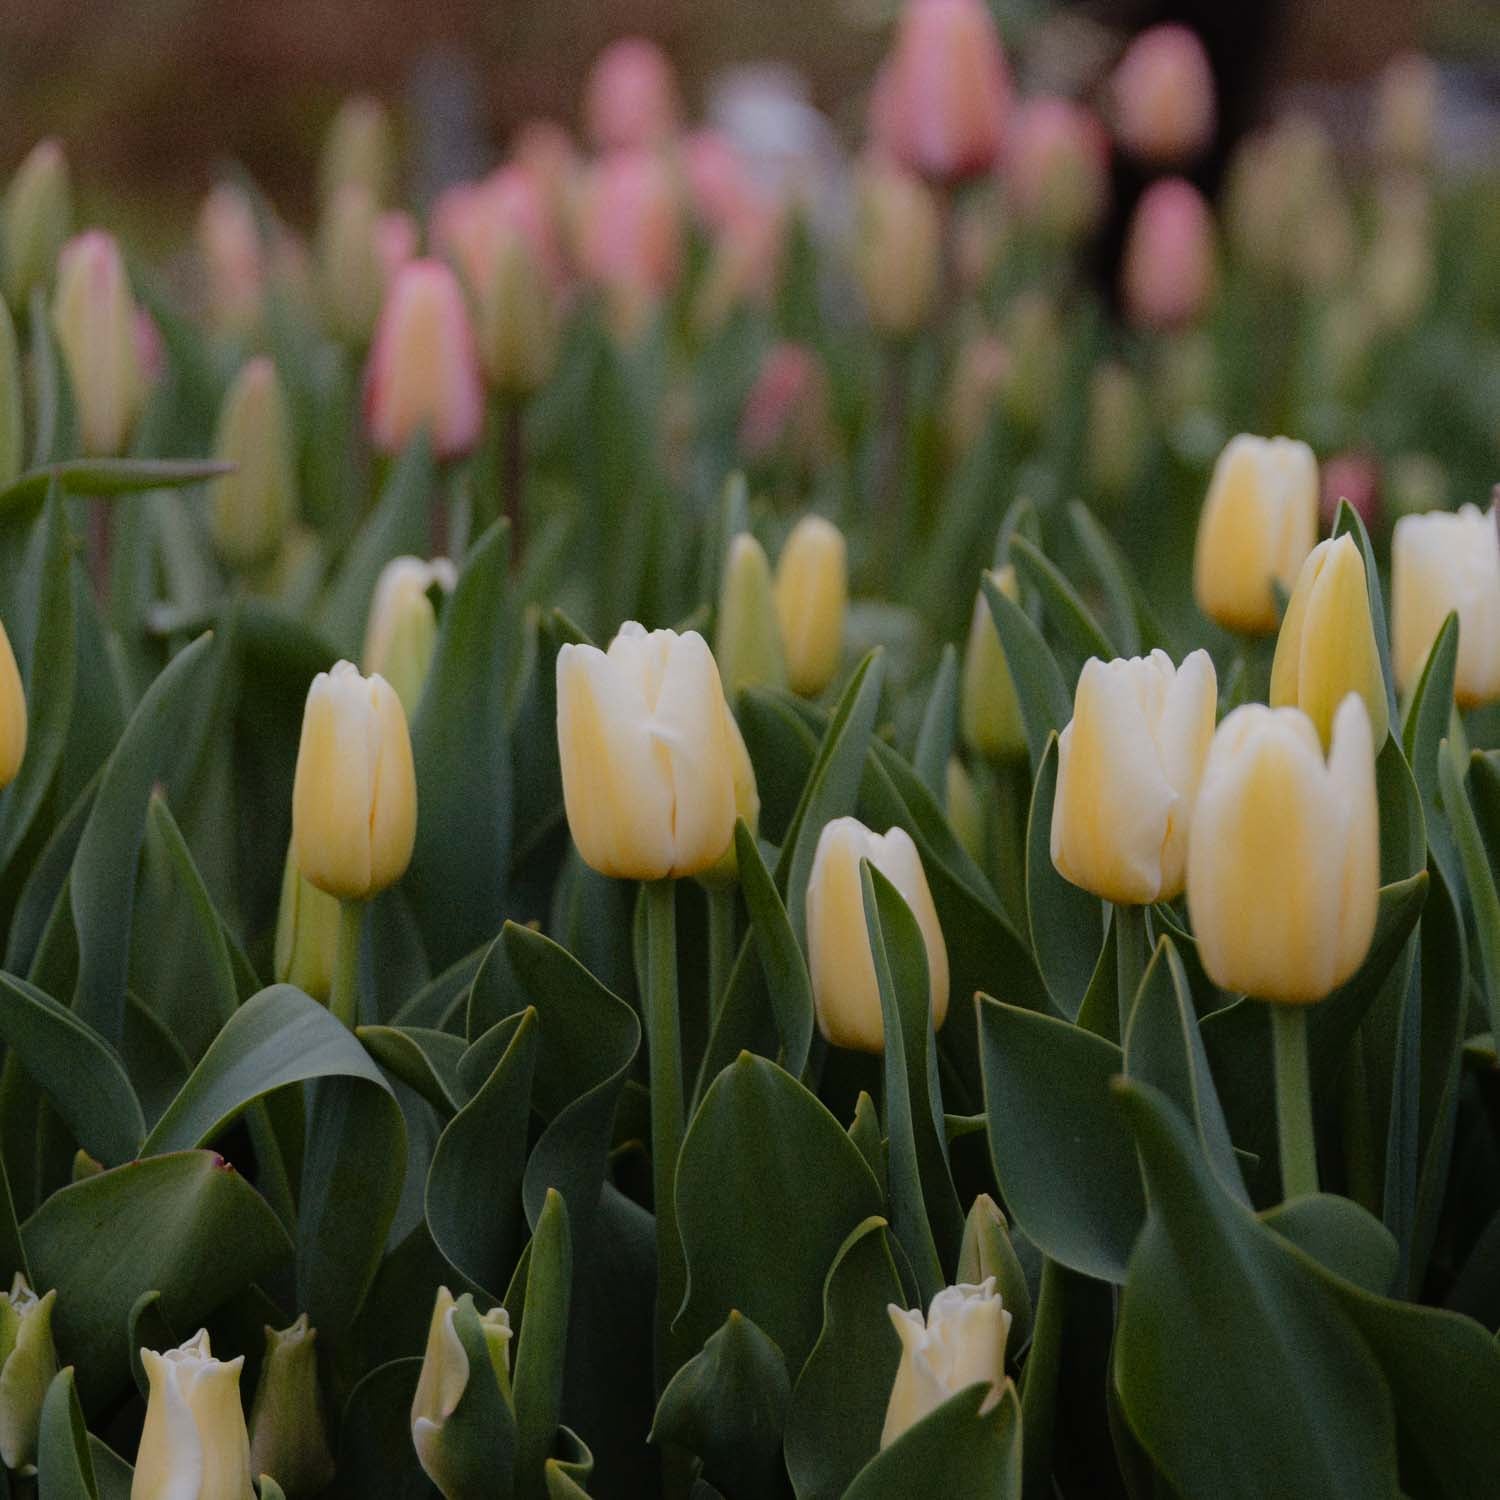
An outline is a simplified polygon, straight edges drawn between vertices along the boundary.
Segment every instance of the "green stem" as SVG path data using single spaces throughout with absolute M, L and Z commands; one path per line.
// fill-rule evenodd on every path
M 684 1092 L 677 982 L 675 882 L 669 879 L 642 884 L 646 912 L 645 1012 L 649 1062 L 653 1176 L 658 1262 L 656 1357 L 658 1390 L 663 1389 L 678 1366 L 670 1325 L 681 1303 L 686 1284 L 685 1263 L 676 1224 L 675 1176 L 684 1128 Z
M 1308 1061 L 1306 1011 L 1301 1005 L 1271 1004 L 1279 1150 L 1284 1199 L 1318 1192 L 1316 1153 Z
M 329 1010 L 352 1031 L 358 1022 L 358 988 L 357 983 L 359 948 L 365 909 L 364 903 L 357 900 L 343 900 L 340 904 L 340 920 L 335 962 L 329 1000 Z
M 735 887 L 731 884 L 706 888 L 708 935 L 708 992 L 710 1025 L 717 1022 L 724 1000 L 737 951 L 736 935 L 736 904 Z
M 1117 990 L 1120 1041 L 1123 1046 L 1134 1001 L 1144 975 L 1149 955 L 1149 940 L 1146 923 L 1146 908 L 1142 906 L 1117 904 L 1112 907 L 1116 934 Z

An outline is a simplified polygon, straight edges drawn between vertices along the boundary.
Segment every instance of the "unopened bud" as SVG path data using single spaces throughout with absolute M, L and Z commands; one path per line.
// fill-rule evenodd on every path
M 426 562 L 409 555 L 393 559 L 382 571 L 373 594 L 361 661 L 365 674 L 378 674 L 390 682 L 410 720 L 414 716 L 435 650 L 438 636 L 438 618 L 430 594 L 435 588 L 450 594 L 457 583 L 453 563 L 445 557 Z
M 60 142 L 49 138 L 38 143 L 24 159 L 7 188 L 3 205 L 3 246 L 6 295 L 14 308 L 25 308 L 32 288 L 50 284 L 61 247 L 71 231 L 73 210 L 70 175 L 67 160 Z
M 856 269 L 871 321 L 882 334 L 908 337 L 925 325 L 937 293 L 940 267 L 941 225 L 936 199 L 918 177 L 882 164 L 871 164 L 860 174 L 855 252 Z
M 228 567 L 251 572 L 273 561 L 298 507 L 296 470 L 290 412 L 275 365 L 268 356 L 256 356 L 243 367 L 228 391 L 220 413 L 214 453 L 235 468 L 213 482 L 211 525 L 215 548 Z
M 321 167 L 322 192 L 325 201 L 330 201 L 340 187 L 352 183 L 362 185 L 378 203 L 383 203 L 388 195 L 394 174 L 392 133 L 388 113 L 379 101 L 366 97 L 352 97 L 342 104 L 330 127 L 324 143 Z
M 289 1500 L 308 1500 L 322 1491 L 334 1477 L 334 1463 L 321 1410 L 317 1376 L 316 1331 L 310 1328 L 304 1313 L 290 1327 L 278 1331 L 266 1326 L 266 1349 L 250 1417 L 250 1456 L 252 1473 L 272 1476 Z
M 320 890 L 300 874 L 293 849 L 289 848 L 284 869 L 274 946 L 274 970 L 277 983 L 290 983 L 324 1005 L 330 997 L 336 960 L 340 921 L 340 905 L 338 899 Z
M 730 544 L 720 591 L 714 649 L 726 698 L 733 704 L 742 688 L 749 686 L 782 686 L 787 678 L 774 599 L 771 569 L 764 549 L 750 533 L 739 533 Z
M 9 1294 L 0 1300 L 0 1459 L 9 1470 L 31 1472 L 36 1460 L 38 1429 L 43 1401 L 58 1366 L 50 1323 L 57 1292 L 50 1290 L 38 1299 L 23 1275 L 16 1273 Z

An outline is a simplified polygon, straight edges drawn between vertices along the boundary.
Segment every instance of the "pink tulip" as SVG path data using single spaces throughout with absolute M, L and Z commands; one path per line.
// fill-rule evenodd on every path
M 1216 280 L 1214 230 L 1210 211 L 1200 192 L 1183 178 L 1165 178 L 1152 184 L 1138 202 L 1126 237 L 1122 278 L 1122 288 L 1128 316 L 1139 326 L 1156 329 L 1174 329 L 1194 320 L 1212 296 Z
M 1133 40 L 1116 67 L 1111 83 L 1116 133 L 1124 150 L 1142 162 L 1165 167 L 1185 165 L 1201 155 L 1213 140 L 1217 121 L 1214 78 L 1207 55 L 1196 33 L 1184 26 L 1168 24 L 1147 29 Z
M 445 191 L 435 204 L 430 225 L 430 241 L 435 252 L 451 259 L 475 294 L 482 293 L 492 276 L 500 246 L 511 233 L 520 234 L 535 260 L 555 280 L 561 280 L 561 257 L 551 211 L 533 173 L 514 165 L 500 168 L 480 182 L 458 185 Z
M 998 34 L 984 0 L 906 0 L 893 49 L 878 78 L 871 104 L 870 128 L 875 145 L 908 167 L 932 179 L 949 183 L 992 170 L 999 162 L 1010 98 L 1008 73 Z
M 610 294 L 628 323 L 634 324 L 645 309 L 660 299 L 676 283 L 682 262 L 682 232 L 680 206 L 672 174 L 661 158 L 646 151 L 618 151 L 607 154 L 591 168 L 584 186 L 578 224 L 578 260 L 585 276 Z
M 675 135 L 680 118 L 677 91 L 672 66 L 658 45 L 641 38 L 624 38 L 608 46 L 595 61 L 586 86 L 585 111 L 589 134 L 595 145 L 606 150 L 658 147 Z
M 739 436 L 746 457 L 757 461 L 781 452 L 796 461 L 811 461 L 824 449 L 829 435 L 829 402 L 827 373 L 818 355 L 805 345 L 787 342 L 775 344 L 766 352 L 742 414 Z
M 1008 181 L 1015 204 L 1025 218 L 1048 231 L 1071 239 L 1086 234 L 1098 224 L 1109 198 L 1108 139 L 1094 112 L 1066 98 L 1046 96 L 1024 101 L 1015 111 L 1006 152 Z
M 1380 512 L 1380 472 L 1376 461 L 1370 454 L 1355 450 L 1342 453 L 1331 458 L 1322 466 L 1320 510 L 1324 528 L 1332 528 L 1341 500 L 1347 499 L 1368 529 L 1375 528 Z
M 364 402 L 366 423 L 372 445 L 380 452 L 394 455 L 425 429 L 438 458 L 452 458 L 470 451 L 479 439 L 483 417 L 483 394 L 474 334 L 459 282 L 446 262 L 429 258 L 413 260 L 402 266 L 388 288 L 375 332 L 365 376 Z
M 219 330 L 236 337 L 248 334 L 260 317 L 266 275 L 265 256 L 253 206 L 244 191 L 228 184 L 219 184 L 210 191 L 198 215 L 196 238 L 205 273 L 209 310 Z
M 741 154 L 732 142 L 719 132 L 705 129 L 694 133 L 684 142 L 682 155 L 684 175 L 692 207 L 700 222 L 712 230 L 723 230 L 758 208 L 760 198 Z

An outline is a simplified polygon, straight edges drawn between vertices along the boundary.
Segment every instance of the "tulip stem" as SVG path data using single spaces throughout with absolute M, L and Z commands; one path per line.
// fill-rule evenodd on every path
M 524 518 L 522 505 L 525 474 L 523 403 L 518 397 L 507 397 L 501 402 L 500 415 L 502 426 L 502 480 L 504 513 L 510 524 L 510 545 L 513 570 L 519 570 L 524 540 Z
M 1271 1004 L 1271 1014 L 1280 1162 L 1284 1198 L 1289 1199 L 1318 1192 L 1318 1181 L 1308 1059 L 1306 1008 L 1292 1004 Z
M 1134 1001 L 1143 979 L 1149 956 L 1149 939 L 1146 922 L 1146 908 L 1138 905 L 1115 904 L 1113 908 L 1116 942 L 1117 999 L 1119 1022 L 1119 1041 L 1123 1047 Z
M 357 982 L 359 950 L 366 903 L 358 900 L 342 900 L 340 904 L 340 919 L 334 969 L 329 999 L 329 1010 L 352 1031 L 358 1021 L 358 987 Z
M 679 1020 L 676 936 L 675 881 L 667 879 L 643 883 L 642 893 L 645 904 L 645 1013 L 650 1076 L 653 1182 L 658 1264 L 656 1339 L 657 1389 L 664 1388 L 677 1366 L 670 1328 L 685 1291 L 685 1265 L 675 1215 L 675 1175 L 684 1127 L 684 1087 Z

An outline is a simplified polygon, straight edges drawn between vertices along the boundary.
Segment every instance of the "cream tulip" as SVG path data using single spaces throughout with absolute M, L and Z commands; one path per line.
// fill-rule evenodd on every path
M 1312 451 L 1305 443 L 1281 437 L 1267 439 L 1241 433 L 1226 446 L 1216 464 L 1199 523 L 1194 564 L 1194 591 L 1200 610 L 1226 628 L 1251 635 L 1275 632 L 1278 622 L 1275 586 L 1290 592 L 1300 568 L 1316 542 L 1319 493 L 1318 467 Z
M 1500 698 L 1500 546 L 1494 509 L 1483 513 L 1468 503 L 1456 513 L 1439 511 L 1402 517 L 1396 524 L 1392 542 L 1392 594 L 1393 666 L 1398 687 L 1407 694 L 1416 686 L 1433 644 L 1448 614 L 1457 611 L 1460 629 L 1454 695 L 1460 707 L 1474 707 Z
M 1012 1318 L 995 1289 L 995 1277 L 987 1277 L 981 1284 L 948 1286 L 933 1297 L 925 1321 L 919 1309 L 903 1310 L 892 1303 L 887 1309 L 902 1346 L 901 1359 L 894 1379 L 881 1438 L 882 1450 L 960 1391 L 984 1380 L 991 1387 L 980 1408 L 981 1413 L 994 1409 L 1005 1384 L 1005 1351 Z
M 0 1299 L 0 1463 L 13 1472 L 28 1472 L 35 1462 L 40 1418 L 44 1400 L 58 1366 L 51 1326 L 55 1289 L 38 1298 L 22 1273 L 16 1273 L 9 1294 Z
M 382 675 L 396 691 L 409 720 L 415 713 L 437 643 L 439 621 L 429 593 L 435 586 L 447 595 L 457 586 L 456 570 L 450 559 L 440 557 L 427 562 L 412 556 L 401 556 L 386 564 L 377 581 L 368 618 L 361 660 L 364 673 Z
M 18 774 L 25 756 L 28 734 L 28 714 L 26 698 L 15 656 L 4 626 L 0 622 L 0 788 L 9 785 Z
M 933 1029 L 940 1029 L 946 1019 L 949 997 L 949 967 L 945 942 L 917 847 L 903 828 L 892 828 L 884 835 L 877 834 L 851 816 L 827 822 L 816 847 L 806 895 L 806 927 L 809 964 L 818 1023 L 825 1038 L 834 1045 L 873 1053 L 882 1052 L 884 1041 L 883 1016 L 872 948 L 864 908 L 860 863 L 865 860 L 891 882 L 909 906 L 921 932 L 926 953 Z
M 212 1357 L 207 1331 L 201 1331 L 179 1348 L 160 1353 L 142 1348 L 141 1355 L 149 1383 L 147 1409 L 130 1491 L 132 1500 L 254 1500 L 249 1459 L 249 1440 L 238 1388 L 243 1356 L 224 1363 Z
M 217 553 L 230 567 L 251 572 L 273 563 L 298 509 L 296 458 L 291 416 L 284 388 L 272 359 L 258 355 L 245 364 L 229 388 L 220 411 L 214 450 L 217 458 L 235 467 L 214 481 L 211 490 L 210 528 Z
M 401 879 L 410 860 L 416 832 L 417 796 L 413 758 L 406 717 L 396 693 L 381 676 L 362 677 L 354 664 L 342 660 L 328 673 L 319 673 L 310 688 L 305 710 L 293 792 L 293 844 L 299 869 L 314 886 L 342 900 L 367 900 Z
M 735 815 L 734 762 L 731 724 L 718 669 L 706 643 L 697 632 L 647 631 L 636 622 L 625 623 L 606 652 L 587 645 L 564 645 L 557 656 L 557 731 L 566 813 L 573 837 L 585 862 L 604 875 L 646 881 L 698 874 L 714 866 L 732 839 Z
M 775 572 L 775 606 L 779 622 L 789 684 L 793 691 L 804 697 L 817 697 L 836 675 L 842 653 L 845 619 L 848 603 L 847 546 L 839 527 L 820 516 L 808 515 L 796 523 L 783 546 Z
M 1373 745 L 1368 715 L 1359 696 L 1351 692 L 1337 710 L 1327 761 L 1313 722 L 1298 709 L 1245 705 L 1228 715 L 1215 736 L 1202 779 L 1189 842 L 1187 898 L 1200 958 L 1209 977 L 1220 987 L 1272 1001 L 1303 1003 L 1320 1000 L 1356 972 L 1369 950 L 1375 927 L 1379 885 L 1379 833 Z
M 740 532 L 730 542 L 720 587 L 713 649 L 727 697 L 733 704 L 742 688 L 753 686 L 781 687 L 786 683 L 786 670 L 769 561 L 760 543 L 748 532 Z
M 1117 905 L 1144 905 L 1173 898 L 1183 889 L 1190 828 L 1215 721 L 1218 681 L 1206 651 L 1194 651 L 1175 669 L 1165 653 L 1157 649 L 1149 657 L 1103 661 L 1092 657 L 1085 665 L 1076 690 L 1073 718 L 1060 735 L 1057 783 L 1051 821 L 1051 858 L 1066 879 Z

